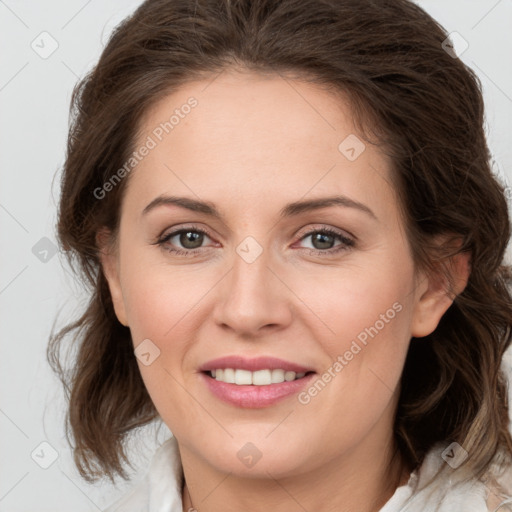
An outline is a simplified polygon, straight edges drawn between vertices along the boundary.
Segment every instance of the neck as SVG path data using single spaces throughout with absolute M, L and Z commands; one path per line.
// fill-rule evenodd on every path
M 228 512 L 242 510 L 257 512 L 271 508 L 274 512 L 282 512 L 289 511 L 291 507 L 319 512 L 347 512 L 355 510 L 359 512 L 377 512 L 391 498 L 397 487 L 406 484 L 409 476 L 409 470 L 403 462 L 393 442 L 389 442 L 385 448 L 377 451 L 354 450 L 351 454 L 346 454 L 310 471 L 289 477 L 277 479 L 271 478 L 251 478 L 217 473 L 214 468 L 195 464 L 190 452 L 182 449 L 182 459 L 186 483 L 183 490 L 183 511 L 218 512 Z

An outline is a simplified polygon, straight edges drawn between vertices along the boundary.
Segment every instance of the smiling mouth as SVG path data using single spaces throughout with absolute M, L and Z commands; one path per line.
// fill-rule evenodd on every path
M 283 369 L 263 369 L 255 371 L 251 371 L 242 369 L 226 368 L 218 369 L 202 372 L 209 377 L 218 381 L 230 384 L 240 385 L 267 386 L 273 384 L 279 384 L 285 382 L 289 382 L 301 379 L 308 375 L 316 373 L 312 371 L 298 373 L 293 371 L 286 371 Z

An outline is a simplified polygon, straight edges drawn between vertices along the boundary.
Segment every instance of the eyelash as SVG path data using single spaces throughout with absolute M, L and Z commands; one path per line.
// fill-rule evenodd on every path
M 341 244 L 333 248 L 322 250 L 317 249 L 305 248 L 310 254 L 325 256 L 332 256 L 342 251 L 347 250 L 355 245 L 354 239 L 349 238 L 340 232 L 328 227 L 312 230 L 304 234 L 300 239 L 301 241 L 306 238 L 314 234 L 318 233 L 330 235 L 341 241 Z M 173 231 L 159 238 L 153 245 L 157 245 L 161 247 L 165 250 L 178 256 L 193 257 L 204 248 L 186 249 L 178 249 L 166 247 L 165 244 L 173 237 L 182 233 L 191 232 L 195 232 L 203 234 L 211 238 L 206 230 L 194 226 L 183 228 L 178 229 L 180 230 Z

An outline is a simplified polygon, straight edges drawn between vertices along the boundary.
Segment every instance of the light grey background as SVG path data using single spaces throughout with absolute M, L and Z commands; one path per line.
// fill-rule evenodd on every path
M 76 512 L 101 510 L 131 487 L 144 473 L 155 448 L 169 434 L 165 427 L 156 433 L 154 426 L 143 431 L 132 442 L 137 467 L 132 484 L 120 481 L 117 489 L 107 483 L 89 485 L 81 479 L 74 467 L 63 429 L 64 405 L 61 386 L 46 364 L 45 351 L 49 332 L 57 313 L 61 311 L 59 326 L 78 313 L 85 302 L 80 287 L 62 266 L 63 257 L 52 253 L 55 236 L 56 205 L 59 195 L 59 170 L 64 160 L 70 98 L 73 85 L 97 61 L 111 28 L 138 5 L 141 1 L 111 0 L 50 0 L 43 2 L 0 0 L 0 199 L 0 327 L 1 331 L 0 386 L 0 512 L 31 511 Z M 489 143 L 496 162 L 495 171 L 508 182 L 512 176 L 512 0 L 423 0 L 418 2 L 450 32 L 457 31 L 470 45 L 460 58 L 475 70 L 482 80 L 486 102 Z M 512 356 L 510 352 L 505 364 L 512 373 Z M 51 462 L 53 454 L 58 457 L 46 470 L 40 466 Z

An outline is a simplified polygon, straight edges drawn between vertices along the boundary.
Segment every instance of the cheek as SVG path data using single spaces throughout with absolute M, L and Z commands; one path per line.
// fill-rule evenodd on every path
M 324 377 L 329 382 L 322 394 L 323 399 L 315 400 L 316 391 L 312 390 L 311 405 L 316 414 L 323 415 L 323 403 L 334 403 L 340 406 L 332 409 L 333 422 L 356 425 L 366 419 L 372 422 L 388 404 L 398 386 L 411 336 L 410 330 L 413 307 L 412 281 L 414 273 L 413 265 L 406 252 L 401 253 L 398 249 L 387 258 L 379 256 L 372 264 L 354 265 L 306 281 L 297 293 L 322 321 L 315 320 L 314 340 L 326 355 Z M 308 401 L 310 397 L 305 396 L 303 401 Z
M 128 259 L 124 268 L 123 293 L 133 339 L 135 344 L 141 339 L 154 337 L 156 341 L 171 336 L 183 325 L 187 323 L 188 317 L 194 314 L 197 308 L 201 306 L 201 299 L 212 287 L 215 281 L 209 282 L 206 273 L 186 271 L 174 268 L 163 263 L 155 264 L 147 263 L 134 266 Z
M 138 364 L 142 378 L 154 404 L 165 423 L 174 426 L 179 433 L 180 422 L 176 423 L 176 418 L 185 418 L 190 411 L 190 394 L 185 390 L 187 386 L 184 382 L 184 366 L 189 368 L 187 356 L 197 337 L 197 327 L 200 323 L 197 311 L 203 304 L 201 300 L 212 286 L 198 273 L 191 275 L 162 265 L 156 266 L 149 265 L 144 272 L 128 272 L 129 266 L 126 267 L 127 273 L 123 287 L 134 348 L 141 346 L 149 347 L 152 359 L 157 354 L 152 364 L 146 365 L 139 359 Z
M 407 339 L 410 324 L 411 284 L 413 274 L 412 267 L 406 260 L 401 260 L 401 264 L 383 258 L 374 264 L 345 266 L 338 269 L 332 269 L 295 281 L 303 283 L 296 288 L 297 294 L 316 316 L 316 331 L 319 339 L 323 341 L 327 353 L 334 357 L 345 350 L 349 350 L 352 341 L 357 340 L 361 346 L 369 346 L 370 340 L 378 340 L 381 346 L 392 340 Z

